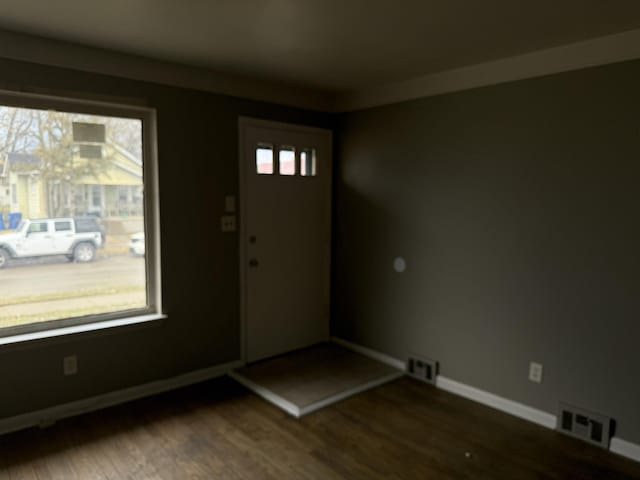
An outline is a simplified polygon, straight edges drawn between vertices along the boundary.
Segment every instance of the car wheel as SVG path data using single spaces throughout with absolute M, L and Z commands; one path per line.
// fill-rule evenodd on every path
M 9 261 L 9 256 L 6 250 L 2 249 L 0 249 L 0 268 L 2 268 L 6 267 Z
M 76 262 L 84 263 L 93 261 L 95 257 L 95 247 L 90 243 L 79 243 L 74 249 L 73 257 Z

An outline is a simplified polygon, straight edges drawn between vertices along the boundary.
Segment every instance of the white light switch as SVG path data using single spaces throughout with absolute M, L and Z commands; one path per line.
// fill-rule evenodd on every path
M 234 215 L 225 215 L 221 217 L 221 231 L 224 232 L 235 232 L 236 230 L 236 216 Z

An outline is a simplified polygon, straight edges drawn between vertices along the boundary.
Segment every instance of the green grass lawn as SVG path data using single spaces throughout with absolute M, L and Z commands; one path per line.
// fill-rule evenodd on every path
M 146 303 L 145 287 L 138 285 L 126 285 L 128 286 L 109 287 L 80 290 L 75 290 L 71 292 L 57 292 L 48 294 L 13 297 L 0 299 L 0 328 L 22 325 L 65 318 L 71 318 L 116 311 L 121 311 L 144 307 Z M 51 302 L 51 308 L 35 313 L 34 311 L 42 310 L 42 303 Z M 69 300 L 69 306 L 65 305 L 61 300 Z M 133 298 L 139 293 L 139 299 Z M 83 297 L 87 302 L 83 305 Z

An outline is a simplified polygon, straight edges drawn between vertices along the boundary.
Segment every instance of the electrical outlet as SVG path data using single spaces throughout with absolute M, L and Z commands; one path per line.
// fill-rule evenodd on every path
M 539 363 L 534 362 L 530 362 L 529 371 L 529 380 L 536 383 L 542 383 L 543 369 L 543 365 Z
M 224 232 L 235 232 L 236 230 L 236 219 L 235 215 L 225 215 L 221 217 L 221 231 Z
M 66 376 L 76 375 L 78 372 L 78 362 L 77 355 L 72 355 L 70 356 L 64 357 L 63 362 L 63 374 Z

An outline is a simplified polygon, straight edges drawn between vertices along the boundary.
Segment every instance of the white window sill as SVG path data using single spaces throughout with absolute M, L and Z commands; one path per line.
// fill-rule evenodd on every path
M 157 322 L 168 317 L 163 314 L 148 314 L 143 315 L 118 319 L 114 319 L 72 326 L 58 328 L 8 336 L 6 337 L 0 337 L 0 346 L 16 344 L 38 340 L 53 338 L 82 333 L 106 330 L 115 328 L 148 323 Z

